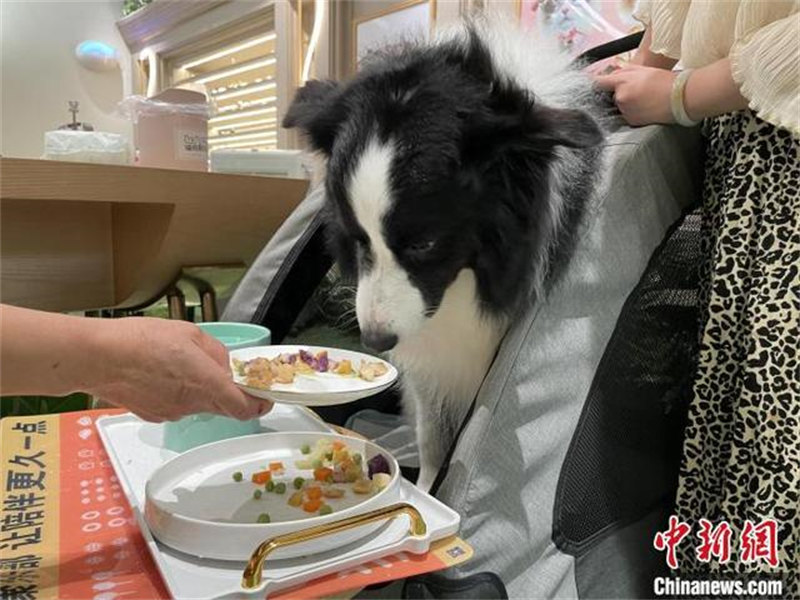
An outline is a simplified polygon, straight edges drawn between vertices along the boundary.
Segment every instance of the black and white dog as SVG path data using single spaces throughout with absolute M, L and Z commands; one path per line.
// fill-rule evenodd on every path
M 491 363 L 509 323 L 522 305 L 542 298 L 571 254 L 582 213 L 597 173 L 602 134 L 594 115 L 594 96 L 590 79 L 571 65 L 569 57 L 506 26 L 475 20 L 426 44 L 405 44 L 373 56 L 350 83 L 311 81 L 298 91 L 282 125 L 302 129 L 313 148 L 327 157 L 326 188 L 331 247 L 344 274 L 357 280 L 356 312 L 365 346 L 389 355 L 404 373 L 404 405 L 415 420 L 420 450 L 420 488 L 429 489 L 452 440 Z

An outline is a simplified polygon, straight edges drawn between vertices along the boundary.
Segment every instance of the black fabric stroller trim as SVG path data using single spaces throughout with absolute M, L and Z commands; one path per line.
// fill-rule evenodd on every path
M 567 554 L 579 557 L 612 532 L 634 522 L 673 499 L 682 452 L 682 440 L 696 354 L 699 318 L 697 299 L 699 276 L 694 268 L 699 250 L 701 209 L 693 205 L 674 223 L 651 256 L 639 281 L 626 299 L 596 371 L 561 469 L 554 502 L 552 539 L 558 549 Z
M 302 309 L 333 264 L 333 259 L 327 251 L 322 212 L 319 212 L 286 257 L 264 294 L 253 316 L 251 322 L 263 325 L 271 330 L 273 344 L 279 344 L 287 335 Z

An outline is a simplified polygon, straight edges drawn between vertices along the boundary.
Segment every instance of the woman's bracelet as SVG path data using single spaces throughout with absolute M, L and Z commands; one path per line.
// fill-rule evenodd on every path
M 690 118 L 686 112 L 684 104 L 684 90 L 687 81 L 692 72 L 692 69 L 686 69 L 679 72 L 674 81 L 671 89 L 670 100 L 671 112 L 675 122 L 683 126 L 688 127 L 697 125 L 700 121 L 695 121 Z

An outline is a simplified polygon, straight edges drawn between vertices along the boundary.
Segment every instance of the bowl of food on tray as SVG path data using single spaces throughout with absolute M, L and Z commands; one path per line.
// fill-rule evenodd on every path
M 146 484 L 145 519 L 155 538 L 167 546 L 194 556 L 225 560 L 247 560 L 258 545 L 268 539 L 362 514 L 397 503 L 401 498 L 399 466 L 392 455 L 368 440 L 320 432 L 278 432 L 246 436 L 200 446 L 173 458 L 157 469 Z M 357 541 L 385 526 L 380 522 L 373 522 L 276 550 L 275 559 L 292 558 L 325 552 Z

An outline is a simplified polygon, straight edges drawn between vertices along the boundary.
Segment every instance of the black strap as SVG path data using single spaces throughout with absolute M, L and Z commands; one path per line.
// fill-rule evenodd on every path
M 287 335 L 299 314 L 332 266 L 333 260 L 327 251 L 325 240 L 325 230 L 322 216 L 319 212 L 282 263 L 281 267 L 269 285 L 251 321 L 270 328 L 273 343 L 278 344 Z
M 467 413 L 463 419 L 457 432 L 448 450 L 443 462 L 429 491 L 430 495 L 435 497 L 448 472 L 450 462 L 455 451 L 457 444 L 473 413 L 478 394 L 476 394 L 471 403 Z
M 451 599 L 466 600 L 472 599 L 489 600 L 508 600 L 508 594 L 503 582 L 495 573 L 483 572 L 460 578 L 448 578 L 438 573 L 423 574 L 406 580 L 403 586 L 401 598 L 412 600 L 425 600 L 432 599 L 447 600 Z

